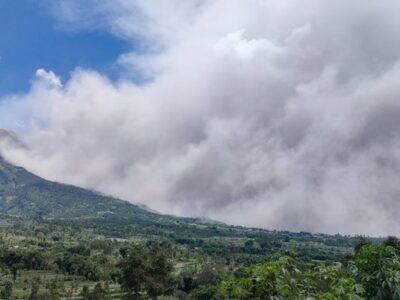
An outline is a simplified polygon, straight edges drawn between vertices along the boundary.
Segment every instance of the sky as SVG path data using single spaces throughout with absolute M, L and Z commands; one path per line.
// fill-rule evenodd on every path
M 68 80 L 70 72 L 77 67 L 97 70 L 113 78 L 117 77 L 120 71 L 115 63 L 120 54 L 134 47 L 134 44 L 118 38 L 107 31 L 87 28 L 83 30 L 77 30 L 69 29 L 57 23 L 50 10 L 46 9 L 47 3 L 34 0 L 19 0 L 13 1 L 1 0 L 0 5 L 0 18 L 1 22 L 0 31 L 1 40 L 0 45 L 0 95 L 28 92 L 36 70 L 40 68 L 51 69 L 63 80 Z
M 10 161 L 48 179 L 81 186 L 145 205 L 162 213 L 209 218 L 233 224 L 283 230 L 376 235 L 398 234 L 400 227 L 400 23 L 398 16 L 400 4 L 397 0 L 367 1 L 359 0 L 307 1 L 307 5 L 297 0 L 165 0 L 38 0 L 33 2 L 17 1 L 5 4 L 9 11 L 1 21 L 0 127 L 17 132 L 27 147 L 20 147 L 0 140 L 0 152 Z M 27 25 L 21 27 L 11 26 L 15 19 Z

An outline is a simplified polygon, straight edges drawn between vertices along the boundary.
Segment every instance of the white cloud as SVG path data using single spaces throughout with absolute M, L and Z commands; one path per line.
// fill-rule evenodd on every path
M 50 71 L 47 71 L 43 69 L 38 69 L 36 72 L 36 76 L 39 82 L 40 81 L 41 81 L 50 88 L 53 87 L 57 88 L 58 87 L 62 87 L 61 81 L 59 77 L 56 76 L 54 72 Z
M 140 53 L 123 53 L 118 61 L 129 69 L 139 70 L 154 80 L 143 86 L 124 80 L 114 83 L 97 72 L 79 69 L 73 72 L 70 80 L 63 85 L 53 72 L 40 70 L 30 92 L 2 100 L 0 106 L 0 125 L 23 133 L 30 149 L 2 150 L 9 159 L 47 178 L 95 189 L 169 213 L 209 217 L 232 223 L 281 229 L 374 234 L 397 234 L 400 228 L 399 215 L 400 124 L 399 81 L 400 26 L 397 15 L 400 3 L 396 1 L 365 2 L 360 0 L 328 2 L 312 0 L 308 2 L 255 0 L 179 1 L 132 0 L 88 1 L 56 1 L 53 10 L 63 26 L 78 26 L 85 19 L 84 26 L 98 26 L 128 40 L 142 42 Z

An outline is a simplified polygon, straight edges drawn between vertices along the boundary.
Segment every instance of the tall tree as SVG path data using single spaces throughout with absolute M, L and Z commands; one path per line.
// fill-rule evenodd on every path
M 120 281 L 122 289 L 127 292 L 126 299 L 140 299 L 145 292 L 151 299 L 156 299 L 161 295 L 169 294 L 171 291 L 171 273 L 173 268 L 164 252 L 158 246 L 153 246 L 149 249 L 146 249 L 141 246 L 137 245 L 130 250 L 129 255 L 122 259 L 119 265 L 121 272 Z
M 12 282 L 7 280 L 7 281 L 4 282 L 3 287 L 0 293 L 2 299 L 9 300 L 11 298 L 13 289 L 13 285 Z

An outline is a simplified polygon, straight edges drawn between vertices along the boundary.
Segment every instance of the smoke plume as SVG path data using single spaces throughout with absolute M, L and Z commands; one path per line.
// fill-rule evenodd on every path
M 107 0 L 63 1 L 42 1 L 49 6 L 60 27 L 69 30 L 107 30 L 137 46 L 134 52 L 122 53 L 117 63 L 123 70 L 120 80 L 112 81 L 95 70 L 74 69 L 68 81 L 63 82 L 50 70 L 38 70 L 30 91 L 26 94 L 3 97 L 0 103 L 0 125 L 22 135 L 26 147 L 3 147 L 3 155 L 11 161 L 49 179 L 94 189 L 137 203 L 142 203 L 161 212 L 187 216 L 202 216 L 236 224 L 279 229 L 383 235 L 400 233 L 400 30 L 400 1 L 383 1 L 207 0 Z M 133 80 L 139 73 L 142 80 Z

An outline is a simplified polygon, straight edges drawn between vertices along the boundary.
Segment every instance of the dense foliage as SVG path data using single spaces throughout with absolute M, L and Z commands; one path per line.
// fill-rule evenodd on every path
M 351 262 L 349 267 L 353 276 L 365 289 L 365 296 L 369 299 L 400 299 L 400 258 L 398 254 L 398 249 L 392 247 L 387 245 L 364 245 L 356 254 L 354 261 Z
M 367 239 L 354 240 L 353 247 L 341 247 L 343 237 L 332 236 L 328 246 L 313 235 L 270 232 L 264 238 L 258 230 L 234 237 L 220 233 L 215 234 L 215 228 L 204 229 L 201 235 L 196 230 L 183 241 L 172 236 L 145 235 L 134 232 L 130 238 L 112 238 L 102 234 L 94 229 L 29 219 L 24 219 L 2 216 L 7 225 L 0 227 L 0 299 L 58 299 L 62 296 L 78 299 L 154 299 L 165 297 L 171 299 L 325 299 L 400 299 L 400 261 L 398 240 L 392 237 L 383 242 Z M 320 260 L 314 258 L 314 249 L 325 249 L 328 259 Z M 270 236 L 272 241 L 261 246 L 261 241 L 267 241 Z M 281 244 L 276 252 L 275 243 Z M 213 238 L 208 235 L 208 231 L 213 232 Z M 339 245 L 334 247 L 337 238 Z
M 365 299 L 388 300 L 400 299 L 400 269 L 399 244 L 397 238 L 391 237 L 382 245 L 374 245 L 362 239 L 355 247 L 355 255 L 345 264 L 328 265 L 321 263 L 313 263 L 300 261 L 291 257 L 277 256 L 267 263 L 246 268 L 243 272 L 237 272 L 233 278 L 224 281 L 221 285 L 222 295 L 228 299 L 332 299 Z

